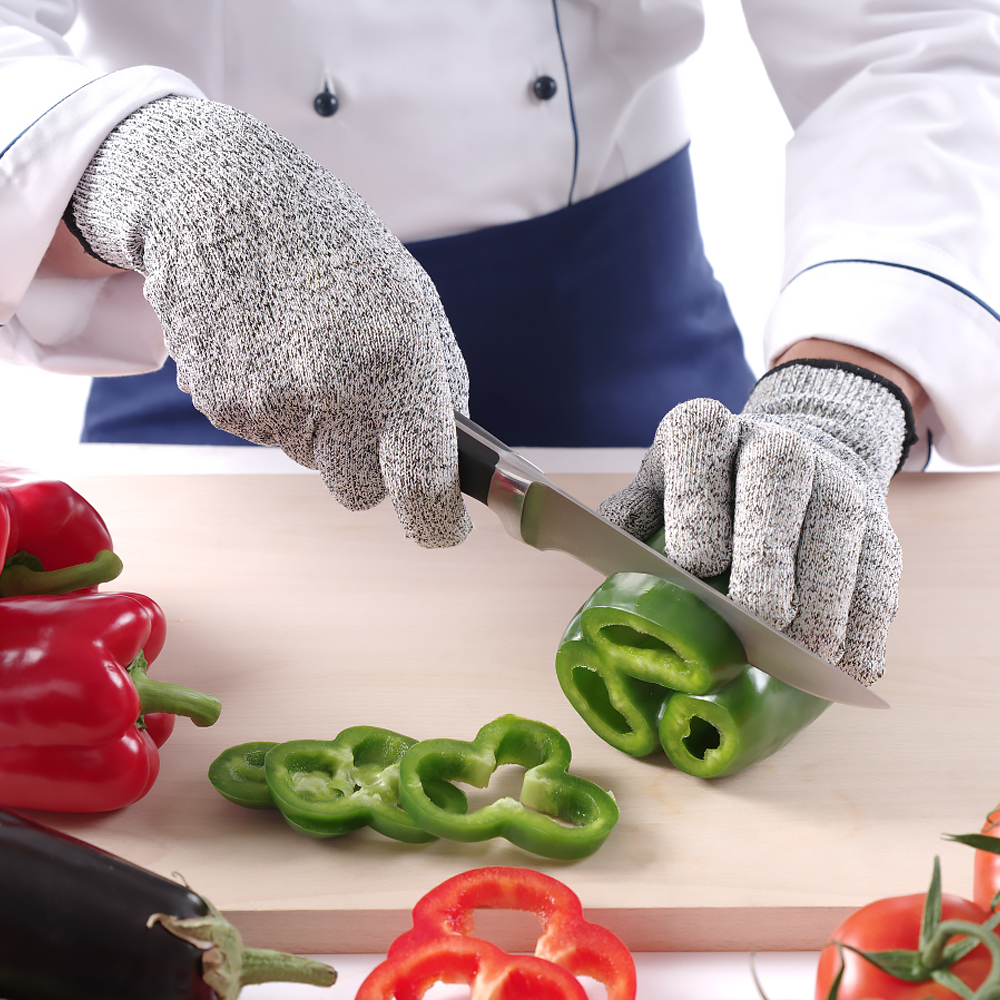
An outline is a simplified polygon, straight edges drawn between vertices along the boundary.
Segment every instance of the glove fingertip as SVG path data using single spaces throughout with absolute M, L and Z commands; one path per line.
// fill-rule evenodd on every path
M 344 436 L 330 433 L 319 435 L 311 442 L 310 466 L 317 468 L 328 491 L 339 504 L 349 510 L 360 511 L 372 509 L 385 499 L 387 491 L 377 459 L 376 444 L 359 429 L 352 429 L 352 433 Z M 352 440 L 355 446 L 349 450 L 340 445 L 341 440 Z
M 834 664 L 843 672 L 865 686 L 870 687 L 884 675 L 886 643 L 884 635 L 870 633 L 861 637 L 849 636 L 843 656 Z
M 463 503 L 461 509 L 452 516 L 432 521 L 422 518 L 406 524 L 401 517 L 406 537 L 416 542 L 420 547 L 429 549 L 453 547 L 463 542 L 473 530 L 473 523 Z
M 379 505 L 385 498 L 387 494 L 380 477 L 362 476 L 357 474 L 345 477 L 336 473 L 326 464 L 320 467 L 321 477 L 328 491 L 336 502 L 350 511 L 362 511 L 369 510 Z
M 385 429 L 379 441 L 379 460 L 383 480 L 405 534 L 424 548 L 450 547 L 461 543 L 473 528 L 459 485 L 458 460 L 452 400 L 448 398 L 433 410 L 422 415 L 424 419 L 419 424 L 409 419 L 393 420 Z
M 648 487 L 634 482 L 623 490 L 607 498 L 598 505 L 598 512 L 604 518 L 635 537 L 646 540 L 663 526 L 663 501 L 661 495 Z

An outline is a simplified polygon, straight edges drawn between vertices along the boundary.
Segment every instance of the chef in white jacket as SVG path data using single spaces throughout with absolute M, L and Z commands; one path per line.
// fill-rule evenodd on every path
M 698 0 L 430 0 L 417 6 L 373 0 L 339 3 L 97 0 L 0 2 L 0 350 L 7 359 L 96 376 L 160 370 L 157 376 L 96 382 L 88 419 L 90 440 L 209 440 L 220 431 L 281 448 L 322 474 L 334 497 L 357 509 L 390 497 L 406 531 L 424 545 L 455 544 L 470 528 L 457 486 L 452 409 L 466 410 L 497 435 L 522 445 L 652 445 L 633 485 L 604 503 L 605 514 L 640 536 L 665 526 L 668 554 L 701 575 L 731 567 L 731 595 L 867 684 L 880 674 L 901 559 L 884 507 L 887 483 L 917 441 L 961 463 L 1000 461 L 998 294 L 1000 233 L 1000 48 L 997 4 L 897 0 L 875 11 L 861 0 L 744 0 L 747 22 L 796 134 L 789 147 L 785 281 L 766 333 L 770 372 L 754 387 L 724 296 L 710 274 L 698 234 L 675 67 L 699 45 L 703 18 Z

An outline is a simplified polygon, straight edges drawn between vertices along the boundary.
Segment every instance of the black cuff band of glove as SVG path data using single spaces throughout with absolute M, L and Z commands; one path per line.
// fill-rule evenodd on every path
M 109 261 L 96 252 L 82 232 L 77 222 L 74 207 L 74 199 L 71 198 L 63 214 L 62 219 L 70 232 L 78 242 L 87 255 L 107 265 L 123 270 L 120 266 Z

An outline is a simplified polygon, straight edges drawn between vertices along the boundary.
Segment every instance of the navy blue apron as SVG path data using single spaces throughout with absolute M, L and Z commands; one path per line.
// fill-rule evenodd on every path
M 714 397 L 736 412 L 741 409 L 754 383 L 727 300 L 705 257 L 698 226 L 689 156 L 686 148 L 663 163 L 618 186 L 556 212 L 534 219 L 457 236 L 412 243 L 408 247 L 436 284 L 469 368 L 471 418 L 513 446 L 590 447 L 648 447 L 661 417 L 677 403 L 698 396 Z M 176 387 L 176 369 L 170 360 L 160 371 L 138 376 L 95 379 L 87 404 L 82 441 L 243 445 L 244 441 L 214 428 Z

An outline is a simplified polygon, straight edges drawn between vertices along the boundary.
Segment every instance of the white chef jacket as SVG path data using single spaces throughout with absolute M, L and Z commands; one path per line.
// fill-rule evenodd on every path
M 167 94 L 202 95 L 243 108 L 286 135 L 357 189 L 404 242 L 453 234 L 544 215 L 633 177 L 681 149 L 688 142 L 677 90 L 676 66 L 699 45 L 702 9 L 697 0 L 428 0 L 416 5 L 396 0 L 243 0 L 237 5 L 218 0 L 11 0 L 0 8 L 0 355 L 62 371 L 110 374 L 154 369 L 164 358 L 162 336 L 135 274 L 94 281 L 38 280 L 34 272 L 89 157 L 114 125 L 140 105 Z M 932 401 L 924 420 L 943 456 L 965 463 L 1000 462 L 1000 112 L 1000 3 L 947 0 L 743 0 L 748 25 L 795 132 L 788 151 L 785 279 L 765 336 L 769 358 L 805 336 L 843 341 L 884 355 L 920 379 Z M 320 118 L 312 98 L 327 86 L 341 103 L 334 117 Z M 558 82 L 555 97 L 540 102 L 530 84 L 544 74 Z

